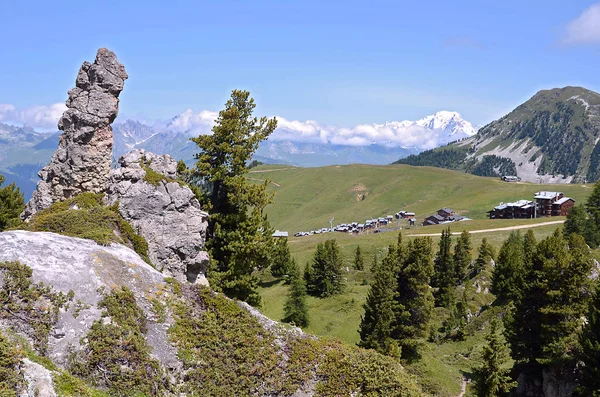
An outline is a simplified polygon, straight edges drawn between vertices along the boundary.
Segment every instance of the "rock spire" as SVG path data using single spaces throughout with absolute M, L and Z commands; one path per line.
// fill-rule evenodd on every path
M 111 124 L 117 116 L 119 101 L 118 97 L 124 87 L 124 82 L 128 77 L 123 65 L 119 63 L 114 52 L 102 47 L 97 53 L 94 63 L 84 62 L 77 75 L 75 88 L 69 91 L 66 103 L 67 109 L 58 122 L 58 128 L 64 132 L 60 137 L 59 146 L 48 165 L 43 168 L 38 174 L 41 178 L 21 217 L 26 220 L 39 211 L 50 206 L 53 202 L 62 201 L 83 192 L 105 192 L 112 160 L 113 135 Z

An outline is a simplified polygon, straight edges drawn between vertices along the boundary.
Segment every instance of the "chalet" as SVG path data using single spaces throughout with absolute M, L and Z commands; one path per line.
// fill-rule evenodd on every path
M 430 216 L 424 219 L 423 226 L 434 225 L 440 224 L 446 221 L 446 218 L 438 214 L 433 214 L 435 215 Z
M 276 230 L 272 235 L 272 237 L 279 238 L 288 238 L 288 232 L 286 231 L 282 231 Z
M 562 192 L 542 191 L 535 193 L 534 197 L 536 201 L 538 211 L 537 216 L 552 216 L 553 208 L 553 203 L 554 203 L 562 199 L 564 196 Z
M 572 207 L 574 206 L 575 200 L 569 197 L 563 197 L 552 204 L 552 216 L 568 216 Z
M 415 217 L 415 213 L 413 212 L 406 212 L 404 216 L 404 218 L 409 219 L 413 218 Z
M 415 226 L 416 220 L 416 218 L 411 218 L 410 220 L 409 218 L 409 223 L 411 227 Z
M 535 206 L 537 205 L 533 201 L 525 200 L 519 200 L 519 201 L 508 203 L 501 203 L 489 212 L 490 219 L 506 219 L 529 218 L 534 218 L 536 215 L 536 211 Z
M 438 215 L 446 219 L 454 215 L 455 213 L 454 211 L 448 208 L 443 208 L 437 211 L 437 215 Z

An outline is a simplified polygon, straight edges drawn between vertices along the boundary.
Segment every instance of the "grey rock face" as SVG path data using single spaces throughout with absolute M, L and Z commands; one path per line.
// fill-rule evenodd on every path
M 41 365 L 33 362 L 28 359 L 23 359 L 21 371 L 22 370 L 25 380 L 26 386 L 26 390 L 18 396 L 20 397 L 57 397 L 54 387 L 52 373 Z
M 189 187 L 181 185 L 175 181 L 177 162 L 169 155 L 159 155 L 137 149 L 119 158 L 120 168 L 111 170 L 106 197 L 107 205 L 119 204 L 119 212 L 148 243 L 150 260 L 164 273 L 182 282 L 186 281 L 208 285 L 205 274 L 209 259 L 208 255 L 204 250 L 208 214 L 201 210 L 200 204 Z M 164 176 L 164 180 L 160 181 L 156 186 L 144 180 L 147 168 Z
M 93 241 L 43 232 L 12 231 L 0 233 L 0 261 L 19 261 L 32 269 L 33 282 L 41 282 L 65 294 L 72 290 L 75 298 L 67 310 L 60 309 L 58 321 L 50 332 L 48 344 L 49 359 L 61 366 L 65 364 L 70 346 L 78 349 L 80 339 L 86 335 L 94 322 L 100 318 L 102 310 L 96 306 L 102 298 L 101 289 L 108 291 L 121 286 L 126 286 L 135 294 L 137 303 L 144 311 L 149 321 L 147 339 L 152 348 L 152 353 L 166 368 L 176 368 L 179 364 L 176 355 L 176 349 L 169 344 L 167 334 L 168 322 L 164 324 L 153 321 L 154 314 L 150 300 L 154 298 L 161 300 L 166 299 L 168 288 L 163 275 L 145 262 L 132 250 L 122 245 L 101 246 Z
M 76 87 L 69 91 L 69 97 L 66 102 L 68 109 L 63 113 L 57 127 L 64 132 L 59 138 L 59 146 L 48 165 L 39 172 L 40 180 L 21 217 L 26 220 L 34 214 L 56 202 L 72 197 L 81 192 L 100 192 L 105 191 L 112 158 L 113 135 L 111 125 L 118 113 L 119 95 L 128 76 L 123 66 L 118 61 L 115 54 L 107 49 L 103 48 L 98 51 L 94 63 L 84 62 L 79 71 L 76 80 Z

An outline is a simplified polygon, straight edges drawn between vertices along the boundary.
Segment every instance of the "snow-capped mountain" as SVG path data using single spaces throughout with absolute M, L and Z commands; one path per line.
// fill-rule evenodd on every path
M 476 135 L 477 131 L 470 122 L 464 120 L 458 112 L 440 111 L 415 122 L 415 124 L 431 130 L 441 130 L 454 140 Z

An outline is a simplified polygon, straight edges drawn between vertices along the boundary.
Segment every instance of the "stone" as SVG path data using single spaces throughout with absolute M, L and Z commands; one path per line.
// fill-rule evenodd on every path
M 205 244 L 208 214 L 202 210 L 199 202 L 190 188 L 175 180 L 177 173 L 177 162 L 169 155 L 160 155 L 137 149 L 119 158 L 120 168 L 111 170 L 105 199 L 108 206 L 118 203 L 119 212 L 132 226 L 137 233 L 147 240 L 149 248 L 149 256 L 153 264 L 163 273 L 180 281 L 208 285 L 205 274 L 209 261 L 208 253 L 202 250 Z M 147 168 L 162 175 L 164 179 L 156 186 L 144 180 Z
M 102 47 L 97 53 L 94 63 L 84 62 L 79 71 L 76 80 L 76 87 L 69 91 L 66 103 L 67 109 L 58 122 L 58 128 L 64 132 L 59 139 L 59 146 L 48 165 L 38 173 L 41 180 L 21 216 L 24 220 L 30 219 L 32 215 L 58 201 L 62 201 L 83 192 L 101 193 L 106 189 L 112 158 L 113 136 L 111 124 L 118 115 L 120 93 L 124 87 L 124 82 L 128 77 L 123 65 L 119 63 L 114 52 Z
M 18 397 L 57 397 L 54 387 L 52 373 L 41 365 L 33 362 L 26 358 L 22 360 L 21 368 L 24 378 L 26 386 L 26 390 L 21 393 Z

